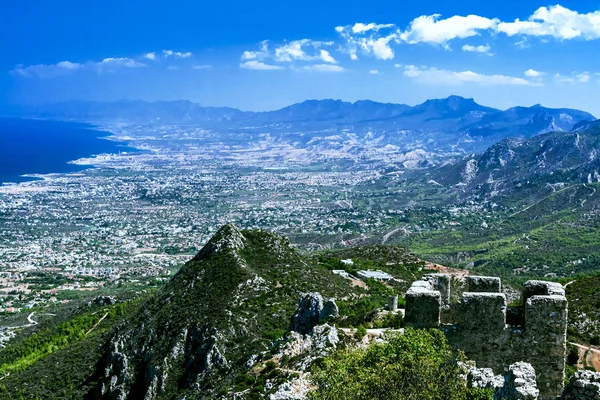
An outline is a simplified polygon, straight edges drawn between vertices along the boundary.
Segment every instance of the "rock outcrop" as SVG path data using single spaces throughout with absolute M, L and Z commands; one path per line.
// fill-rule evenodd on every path
M 600 372 L 584 371 L 577 371 L 570 379 L 568 384 L 565 389 L 561 398 L 565 400 L 572 400 L 579 399 L 583 400 L 600 399 Z
M 333 299 L 324 300 L 321 294 L 316 292 L 314 293 L 308 293 L 302 296 L 298 303 L 298 308 L 292 319 L 290 330 L 303 334 L 307 334 L 311 332 L 313 328 L 321 322 L 336 318 L 339 316 L 339 310 L 336 303 Z
M 522 362 L 518 362 L 511 365 L 505 375 L 504 383 L 502 388 L 496 391 L 494 395 L 494 400 L 504 399 L 519 400 L 537 400 L 539 395 L 539 391 L 537 387 L 535 369 L 528 363 Z
M 535 370 L 529 363 L 521 362 L 517 362 L 509 366 L 504 375 L 494 375 L 492 368 L 473 368 L 469 370 L 467 381 L 469 387 L 488 389 L 494 389 L 493 400 L 499 400 L 503 399 L 510 400 L 537 400 L 539 396 L 539 391 L 537 387 Z

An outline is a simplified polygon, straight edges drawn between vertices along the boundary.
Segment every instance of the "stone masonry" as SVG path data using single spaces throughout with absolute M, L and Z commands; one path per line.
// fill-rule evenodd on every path
M 528 281 L 524 286 L 522 297 L 521 317 L 522 324 L 513 326 L 506 323 L 507 304 L 505 295 L 500 292 L 501 283 L 499 278 L 485 277 L 467 277 L 467 289 L 459 304 L 447 304 L 444 299 L 449 298 L 450 282 L 448 275 L 436 274 L 425 275 L 423 280 L 414 282 L 406 295 L 406 313 L 405 320 L 408 327 L 427 328 L 438 327 L 444 330 L 449 341 L 452 345 L 464 351 L 467 357 L 477 362 L 477 367 L 490 368 L 497 374 L 501 374 L 513 364 L 521 361 L 530 363 L 536 371 L 540 400 L 553 399 L 562 393 L 564 382 L 564 372 L 566 357 L 567 301 L 561 285 L 553 282 L 537 281 Z

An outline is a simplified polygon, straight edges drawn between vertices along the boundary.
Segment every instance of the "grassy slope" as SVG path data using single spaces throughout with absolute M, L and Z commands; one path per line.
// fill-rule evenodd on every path
M 462 225 L 450 228 L 434 230 L 411 236 L 406 243 L 410 249 L 423 258 L 464 267 L 470 263 L 484 272 L 505 277 L 520 275 L 527 277 L 553 277 L 552 273 L 562 276 L 571 276 L 576 273 L 593 271 L 600 267 L 600 237 L 597 233 L 600 226 L 597 216 L 600 202 L 600 183 L 588 185 L 577 184 L 556 192 L 551 193 L 529 207 L 520 207 L 518 212 L 507 212 L 496 220 L 490 220 L 487 227 L 483 227 L 481 220 L 465 221 Z

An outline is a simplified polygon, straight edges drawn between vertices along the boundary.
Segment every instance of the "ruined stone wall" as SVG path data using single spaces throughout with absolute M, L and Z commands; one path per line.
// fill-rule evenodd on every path
M 520 361 L 528 362 L 535 368 L 541 399 L 551 399 L 561 394 L 563 387 L 566 352 L 567 303 L 562 286 L 556 283 L 539 281 L 530 281 L 525 284 L 522 298 L 523 302 L 524 322 L 523 326 L 514 326 L 506 325 L 506 314 L 507 308 L 505 295 L 500 292 L 500 278 L 476 277 L 467 277 L 467 290 L 481 290 L 477 292 L 464 292 L 460 304 L 452 305 L 444 311 L 444 299 L 447 294 L 435 289 L 445 285 L 449 280 L 432 274 L 421 281 L 416 281 L 406 294 L 406 326 L 423 327 L 439 327 L 444 330 L 450 343 L 464 351 L 469 358 L 477 362 L 478 367 L 491 368 L 498 374 L 510 365 Z

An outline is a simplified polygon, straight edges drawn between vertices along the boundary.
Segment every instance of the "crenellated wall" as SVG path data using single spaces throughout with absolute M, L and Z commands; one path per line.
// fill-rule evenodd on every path
M 444 330 L 450 343 L 464 351 L 469 358 L 477 362 L 478 367 L 493 369 L 496 374 L 501 374 L 505 368 L 518 361 L 528 362 L 535 368 L 541 399 L 552 399 L 561 394 L 563 389 L 566 354 L 567 303 L 562 286 L 556 283 L 541 281 L 530 281 L 525 284 L 522 297 L 522 311 L 524 319 L 522 326 L 506 325 L 507 304 L 505 295 L 500 292 L 501 283 L 499 278 L 487 277 L 467 277 L 467 291 L 463 295 L 460 304 L 445 304 L 445 298 L 449 299 L 450 281 L 447 275 L 431 274 L 425 276 L 423 280 L 414 282 L 406 295 L 406 315 L 405 319 L 407 326 L 423 328 L 438 327 Z

